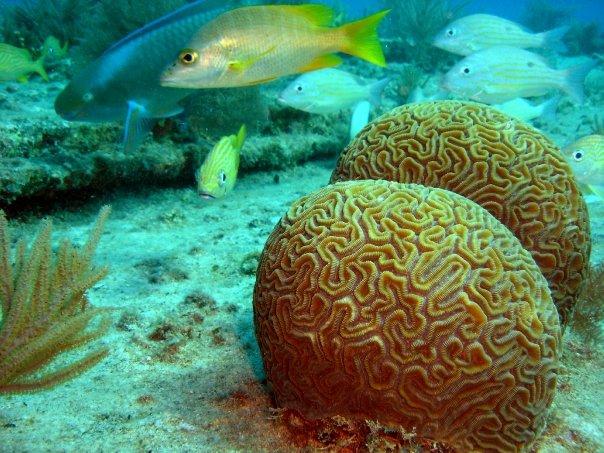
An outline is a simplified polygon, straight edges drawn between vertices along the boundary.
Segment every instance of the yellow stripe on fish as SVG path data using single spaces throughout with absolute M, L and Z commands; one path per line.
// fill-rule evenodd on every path
M 161 80 L 163 86 L 187 88 L 205 88 L 247 86 L 266 82 L 287 75 L 335 66 L 341 63 L 341 58 L 335 54 L 340 52 L 359 57 L 380 66 L 385 66 L 385 60 L 377 34 L 377 27 L 389 10 L 382 11 L 358 21 L 335 28 L 327 27 L 333 20 L 334 10 L 324 5 L 265 5 L 237 8 L 221 15 L 200 29 L 191 41 L 180 53 L 179 57 L 163 74 Z
M 197 191 L 203 198 L 210 199 L 222 198 L 232 190 L 236 182 L 240 159 L 240 154 L 246 135 L 246 128 L 243 124 L 237 134 L 224 137 L 220 139 L 207 156 L 196 175 L 197 183 Z
M 29 74 L 36 71 L 45 81 L 49 79 L 43 66 L 43 58 L 33 62 L 30 52 L 26 49 L 20 48 L 4 43 L 0 43 L 0 81 L 26 81 Z
M 596 134 L 586 136 L 567 146 L 562 150 L 578 181 L 604 200 L 604 135 Z
M 551 68 L 543 57 L 526 50 L 505 46 L 497 46 L 476 52 L 464 58 L 450 69 L 445 76 L 443 83 L 445 88 L 454 93 L 481 102 L 492 104 L 505 102 L 518 97 L 528 97 L 545 95 L 551 90 L 563 90 L 578 103 L 583 103 L 583 82 L 588 72 L 597 64 L 593 61 L 588 61 L 581 65 L 567 69 L 559 70 Z
M 497 16 L 485 14 L 474 14 L 456 20 L 449 24 L 434 37 L 433 45 L 447 51 L 460 55 L 468 55 L 483 49 L 501 45 L 519 48 L 536 48 L 555 47 L 559 49 L 564 48 L 560 38 L 568 31 L 568 27 L 562 27 L 542 33 L 534 33 L 519 24 Z

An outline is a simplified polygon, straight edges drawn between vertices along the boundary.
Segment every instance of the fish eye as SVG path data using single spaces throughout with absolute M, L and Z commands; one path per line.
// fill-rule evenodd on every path
M 86 92 L 82 97 L 83 101 L 87 103 L 91 102 L 94 98 L 94 97 L 93 93 L 89 92 Z
M 449 29 L 450 30 L 447 30 L 446 34 L 448 35 L 446 36 L 453 37 L 455 34 L 455 30 L 453 29 Z
M 198 60 L 199 56 L 197 52 L 192 49 L 185 49 L 179 53 L 178 59 L 182 64 L 186 65 L 190 65 L 194 63 Z
M 469 74 L 470 72 L 470 68 L 466 67 L 463 69 L 463 73 L 465 74 Z
M 573 155 L 574 160 L 579 162 L 580 161 L 583 159 L 584 155 L 584 154 L 583 150 L 578 150 L 574 152 Z
M 219 185 L 221 186 L 225 184 L 226 182 L 226 173 L 223 171 L 221 171 L 219 175 Z
M 295 88 L 297 92 L 301 92 L 303 91 L 303 87 L 301 85 L 297 85 Z

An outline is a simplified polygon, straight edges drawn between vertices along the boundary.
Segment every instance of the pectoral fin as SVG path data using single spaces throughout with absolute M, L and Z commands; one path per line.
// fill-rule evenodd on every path
M 338 56 L 334 54 L 328 54 L 317 57 L 308 64 L 298 69 L 299 72 L 308 72 L 324 68 L 332 67 L 340 65 L 342 63 L 342 59 Z
M 237 72 L 244 72 L 262 59 L 273 51 L 277 46 L 273 46 L 260 54 L 252 56 L 246 59 L 238 60 L 233 60 L 228 62 L 228 69 Z
M 604 185 L 589 185 L 589 189 L 596 195 L 601 199 L 604 200 Z
M 144 106 L 134 101 L 129 101 L 124 133 L 124 151 L 127 153 L 134 152 L 143 141 L 145 137 L 151 129 L 155 121 L 154 119 L 146 117 L 146 110 Z

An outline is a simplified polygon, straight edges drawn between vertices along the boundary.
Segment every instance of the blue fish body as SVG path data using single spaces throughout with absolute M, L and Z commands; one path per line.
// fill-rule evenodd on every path
M 63 119 L 92 122 L 113 121 L 126 121 L 125 140 L 127 148 L 136 147 L 151 127 L 152 119 L 172 116 L 182 112 L 179 102 L 194 90 L 161 87 L 160 76 L 163 71 L 176 57 L 194 33 L 204 24 L 227 9 L 228 2 L 217 0 L 200 0 L 164 16 L 133 32 L 106 50 L 102 55 L 74 77 L 55 100 L 55 110 Z

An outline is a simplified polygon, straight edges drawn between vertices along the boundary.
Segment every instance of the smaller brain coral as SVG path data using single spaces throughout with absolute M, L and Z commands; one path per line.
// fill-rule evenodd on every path
M 531 256 L 509 230 L 476 203 L 446 190 L 382 181 L 352 181 L 328 186 L 295 202 L 269 237 L 260 261 L 254 293 L 254 321 L 268 381 L 280 405 L 298 410 L 311 419 L 338 415 L 415 430 L 419 436 L 446 443 L 460 451 L 518 451 L 531 444 L 542 427 L 555 392 L 560 333 L 558 318 L 546 281 Z
M 587 209 L 571 170 L 557 147 L 540 132 L 488 106 L 470 102 L 450 101 L 437 101 L 401 106 L 370 123 L 344 150 L 332 175 L 331 182 L 364 179 L 383 179 L 405 183 L 413 183 L 450 190 L 474 201 L 486 209 L 511 230 L 531 253 L 548 281 L 563 324 L 567 323 L 570 313 L 580 294 L 588 268 L 591 243 Z

